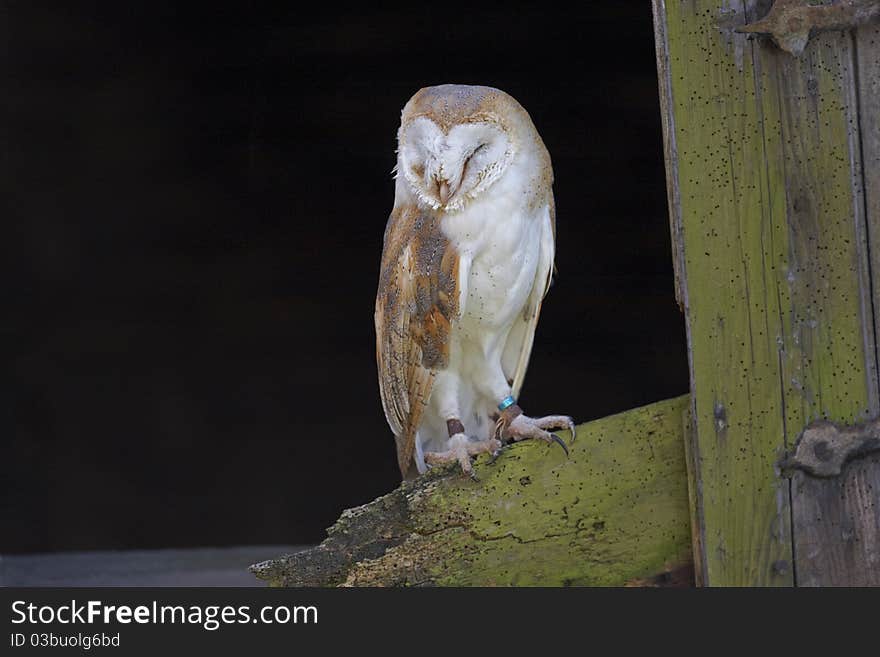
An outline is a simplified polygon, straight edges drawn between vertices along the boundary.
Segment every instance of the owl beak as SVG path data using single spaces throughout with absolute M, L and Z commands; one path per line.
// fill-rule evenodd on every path
M 449 186 L 447 180 L 440 180 L 438 188 L 438 193 L 439 199 L 442 205 L 446 205 L 449 198 Z

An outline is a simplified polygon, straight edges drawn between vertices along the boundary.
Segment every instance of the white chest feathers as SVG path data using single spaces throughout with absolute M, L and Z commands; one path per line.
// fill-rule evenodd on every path
M 458 331 L 461 340 L 482 344 L 503 340 L 512 325 L 521 317 L 526 306 L 530 303 L 542 254 L 543 232 L 550 228 L 547 208 L 534 209 L 496 198 L 490 203 L 475 203 L 463 212 L 445 217 L 443 225 L 444 231 L 460 253 L 461 314 Z

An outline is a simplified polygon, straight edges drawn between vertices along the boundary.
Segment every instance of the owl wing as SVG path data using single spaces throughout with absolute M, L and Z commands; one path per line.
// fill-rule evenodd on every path
M 525 376 L 533 344 L 535 332 L 543 300 L 550 288 L 554 266 L 555 240 L 555 206 L 552 196 L 544 211 L 541 225 L 539 259 L 532 291 L 522 313 L 511 329 L 502 356 L 502 369 L 507 379 L 512 382 L 513 395 L 518 398 Z
M 387 420 L 396 438 L 399 465 L 403 476 L 407 476 L 412 466 L 416 435 L 424 408 L 428 401 L 437 371 L 448 366 L 450 330 L 459 313 L 459 254 L 440 231 L 440 219 L 426 214 L 411 206 L 395 208 L 386 227 L 375 313 L 376 347 L 381 398 Z

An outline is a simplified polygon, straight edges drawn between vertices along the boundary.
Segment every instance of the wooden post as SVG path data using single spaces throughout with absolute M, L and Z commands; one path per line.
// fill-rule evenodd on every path
M 875 328 L 880 286 L 880 166 L 880 40 L 876 26 L 814 35 L 799 56 L 783 51 L 768 39 L 750 37 L 735 30 L 766 15 L 771 3 L 712 0 L 653 0 L 677 293 L 686 318 L 691 373 L 693 430 L 687 443 L 698 572 L 705 585 L 770 585 L 880 583 L 880 458 L 853 461 L 838 478 L 822 479 L 801 470 L 785 473 L 778 466 L 810 421 L 824 418 L 851 425 L 879 413 Z

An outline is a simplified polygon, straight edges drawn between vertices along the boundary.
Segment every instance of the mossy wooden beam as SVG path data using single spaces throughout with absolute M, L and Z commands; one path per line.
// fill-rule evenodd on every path
M 474 466 L 479 481 L 468 480 L 454 467 L 435 470 L 362 507 L 345 511 L 321 545 L 306 551 L 253 565 L 251 572 L 275 586 L 398 585 L 506 586 L 511 585 L 689 585 L 692 579 L 688 497 L 683 446 L 683 417 L 688 405 L 687 395 L 581 425 L 567 459 L 560 448 L 530 441 L 507 447 L 493 464 L 482 456 Z
M 877 384 L 863 186 L 868 169 L 862 169 L 859 125 L 877 118 L 859 113 L 857 57 L 876 59 L 879 45 L 865 41 L 856 48 L 853 33 L 842 32 L 818 34 L 797 58 L 764 39 L 749 39 L 735 29 L 763 17 L 771 3 L 712 0 L 653 0 L 673 238 L 680 299 L 685 313 L 690 355 L 694 430 L 688 443 L 699 550 L 697 570 L 709 585 L 791 585 L 796 571 L 792 516 L 805 487 L 792 485 L 776 465 L 809 421 L 824 418 L 846 423 L 866 419 L 877 411 Z
M 823 432 L 810 441 L 810 433 L 805 432 L 792 456 L 793 461 L 803 460 L 807 451 L 826 469 L 842 455 L 845 461 L 838 476 L 824 477 L 821 472 L 797 471 L 792 475 L 792 492 L 797 584 L 803 586 L 880 586 L 880 457 L 877 453 L 879 420 L 848 428 L 819 424 L 832 431 L 830 436 Z M 880 332 L 878 324 L 880 304 L 880 175 L 880 24 L 876 21 L 859 27 L 851 36 L 856 61 L 857 91 L 849 100 L 849 107 L 857 106 L 857 112 L 851 112 L 850 133 L 861 137 L 861 151 L 855 150 L 853 160 L 856 169 L 861 163 L 861 180 L 856 176 L 854 183 L 854 198 L 857 207 L 856 218 L 864 213 L 867 224 L 867 237 L 861 229 L 861 222 L 856 223 L 859 244 L 868 241 L 871 261 L 872 286 L 863 280 L 862 287 L 873 291 L 874 336 L 871 340 L 870 326 L 866 326 L 867 358 L 875 351 L 876 337 Z M 880 400 L 875 394 L 869 397 L 872 418 L 880 415 Z M 856 439 L 849 443 L 836 440 L 848 436 Z

